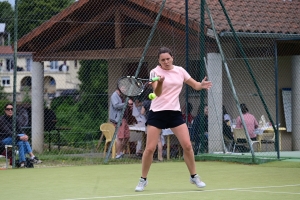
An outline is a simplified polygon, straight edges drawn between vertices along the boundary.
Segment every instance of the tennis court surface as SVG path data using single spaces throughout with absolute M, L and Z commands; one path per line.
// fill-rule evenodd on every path
M 139 180 L 141 168 L 141 164 L 129 164 L 68 167 L 42 168 L 5 170 L 1 170 L 1 199 L 10 200 L 20 199 L 24 200 L 28 199 L 33 200 L 68 200 L 113 199 L 225 199 L 229 199 L 233 200 L 242 199 L 286 200 L 291 199 L 300 199 L 300 162 L 283 162 L 281 161 L 271 162 L 259 165 L 249 165 L 233 163 L 219 162 L 196 162 L 198 172 L 202 179 L 208 186 L 202 190 L 189 183 L 189 175 L 184 162 L 179 161 L 175 162 L 153 163 L 148 178 L 149 183 L 144 192 L 138 193 L 134 191 L 135 187 Z

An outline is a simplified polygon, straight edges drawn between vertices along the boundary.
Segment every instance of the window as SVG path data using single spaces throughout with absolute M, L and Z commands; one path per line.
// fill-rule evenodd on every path
M 10 71 L 14 69 L 14 64 L 13 59 L 6 59 L 6 67 L 7 71 Z
M 2 86 L 10 86 L 10 77 L 3 77 L 2 76 L 1 81 Z
M 74 62 L 74 67 L 77 68 L 78 66 L 78 61 L 76 59 Z
M 50 79 L 50 84 L 51 86 L 55 86 L 56 84 L 56 82 L 54 78 L 52 76 Z
M 31 58 L 27 58 L 26 61 L 26 71 L 31 71 L 31 68 L 32 62 Z
M 58 71 L 59 70 L 58 61 L 51 61 L 50 66 L 51 71 Z

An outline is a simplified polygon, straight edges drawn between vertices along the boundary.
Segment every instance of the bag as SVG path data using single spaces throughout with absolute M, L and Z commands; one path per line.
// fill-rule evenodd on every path
M 31 162 L 30 158 L 26 158 L 25 163 L 25 168 L 34 168 L 34 164 Z M 20 164 L 19 160 L 16 160 L 15 163 L 16 163 L 16 167 L 20 168 L 18 167 L 20 167 Z
M 33 163 L 30 159 L 31 158 L 26 158 L 25 165 L 26 168 L 34 168 L 34 164 Z

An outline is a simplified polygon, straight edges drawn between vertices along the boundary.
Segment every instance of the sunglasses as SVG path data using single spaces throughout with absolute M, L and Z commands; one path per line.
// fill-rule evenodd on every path
M 13 108 L 5 108 L 6 111 L 13 111 Z

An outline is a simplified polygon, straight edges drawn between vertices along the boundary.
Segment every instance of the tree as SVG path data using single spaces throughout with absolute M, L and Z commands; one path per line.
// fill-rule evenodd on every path
M 108 72 L 107 68 L 108 68 L 106 60 L 80 60 L 81 67 L 78 73 L 79 77 L 78 77 L 81 82 L 80 88 L 81 98 L 79 105 L 79 113 L 88 113 L 92 120 L 97 120 L 98 122 L 107 120 L 108 112 L 108 98 L 107 94 L 108 84 Z
M 28 33 L 55 15 L 56 15 L 61 11 L 72 4 L 76 0 L 19 0 L 18 9 L 18 38 L 20 38 Z
M 6 2 L 0 2 L 0 23 L 4 23 L 6 24 L 6 28 L 8 31 L 9 33 L 9 29 L 12 27 L 13 27 L 14 12 L 12 8 L 11 4 L 5 1 Z M 11 31 L 10 34 L 12 34 Z M 6 44 L 7 46 L 7 43 Z
M 0 108 L 4 108 L 4 107 L 8 102 L 9 104 L 9 100 L 7 99 L 7 95 L 4 90 L 4 87 L 2 86 L 0 86 Z M 4 114 L 3 110 L 1 113 L 0 111 L 0 115 Z
M 7 25 L 11 23 L 13 23 L 14 16 L 14 12 L 10 3 L 6 1 L 4 2 L 0 2 L 0 23 L 5 23 Z

